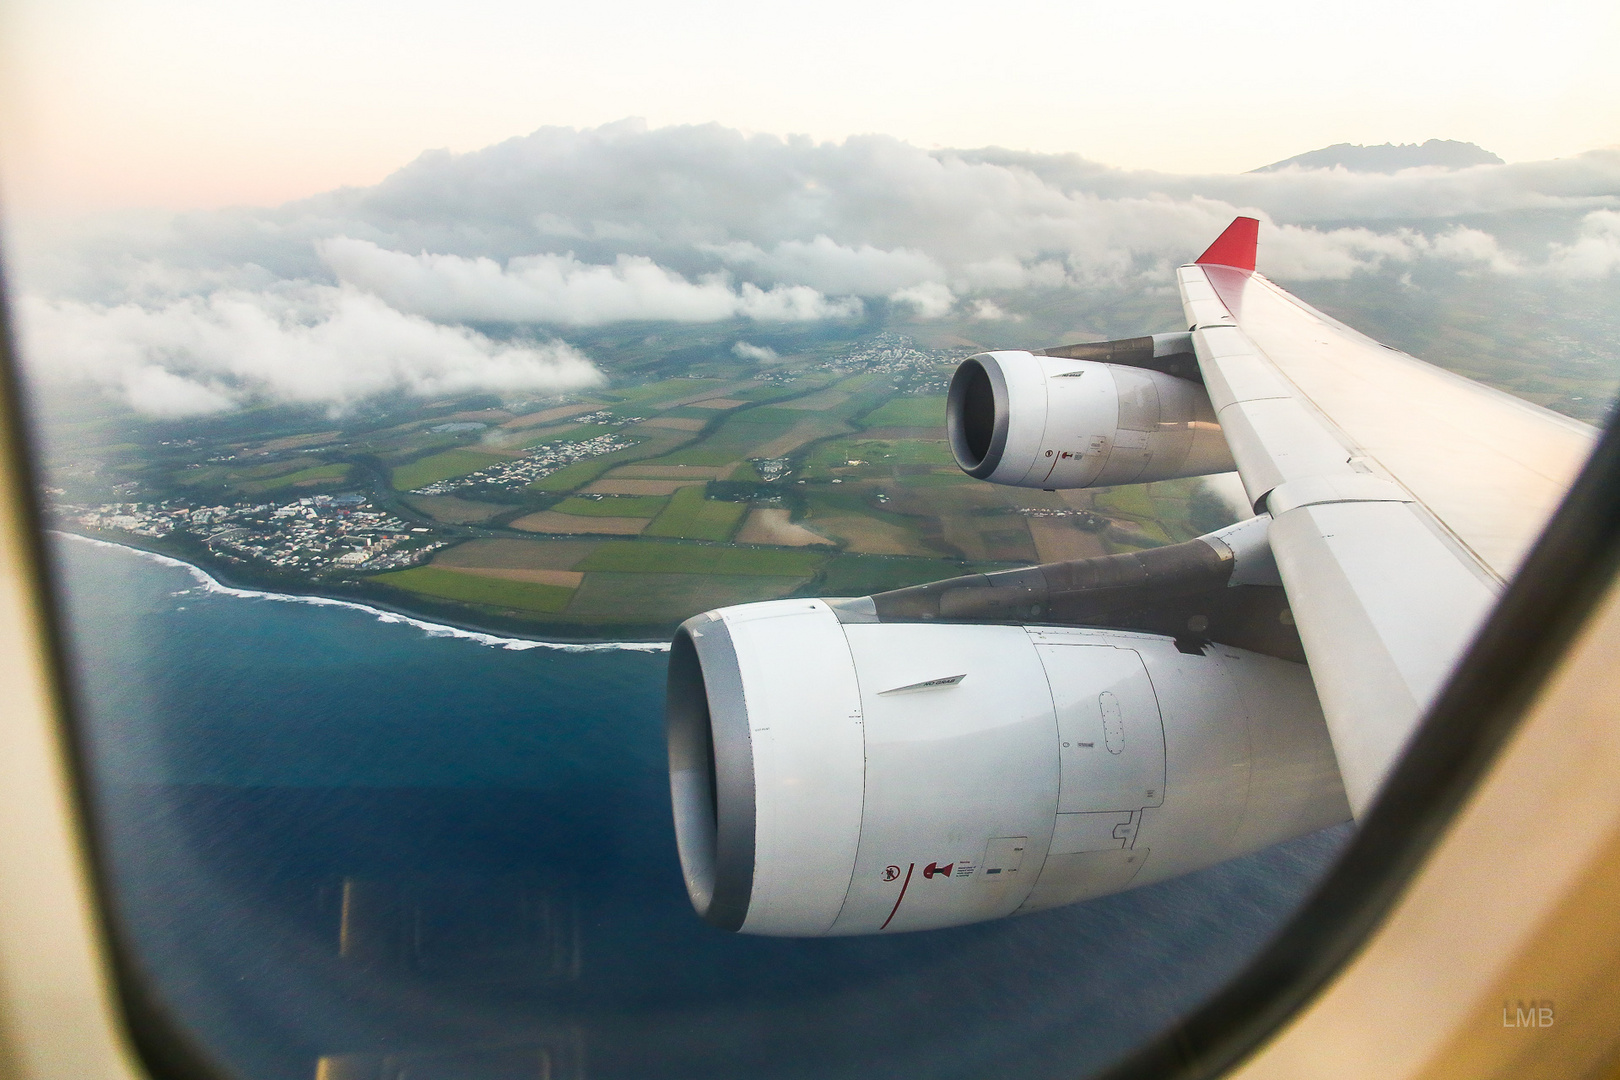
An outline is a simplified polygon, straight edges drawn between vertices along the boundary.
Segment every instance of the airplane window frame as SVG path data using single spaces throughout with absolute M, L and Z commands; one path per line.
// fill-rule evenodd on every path
M 1241 1064 L 1310 1003 L 1378 928 L 1525 716 L 1530 705 L 1612 584 L 1620 565 L 1620 426 L 1611 421 L 1570 490 L 1418 729 L 1379 797 L 1323 880 L 1271 941 L 1235 978 L 1191 1014 L 1095 1077 L 1099 1080 L 1131 1080 L 1148 1077 L 1194 1080 L 1225 1074 Z M 36 430 L 15 361 L 7 283 L 0 269 L 0 449 L 14 494 L 9 513 L 22 536 L 36 611 L 68 769 L 73 825 L 81 845 L 100 940 L 124 1030 L 146 1072 L 164 1080 L 212 1080 L 233 1075 L 185 1034 L 131 958 L 133 954 L 111 913 L 105 849 L 88 808 L 84 744 L 76 718 L 77 691 L 65 659 L 56 581 L 44 545 L 43 516 L 31 433 Z
M 32 578 L 32 595 L 27 597 L 40 637 L 57 734 L 56 745 L 66 760 L 69 825 L 79 847 L 79 869 L 87 879 L 93 918 L 93 947 L 97 947 L 123 1030 L 114 1034 L 127 1038 L 140 1065 L 149 1075 L 167 1080 L 220 1080 L 233 1074 L 221 1064 L 213 1061 L 168 1013 L 159 994 L 133 961 L 134 950 L 112 913 L 107 850 L 90 807 L 86 745 L 78 718 L 78 692 L 66 654 L 60 589 L 45 542 L 45 517 L 33 436 L 38 427 L 17 362 L 9 276 L 0 265 L 0 467 L 5 473 L 12 504 L 3 509 L 20 541 L 24 576 Z
M 1304 1009 L 1346 967 L 1391 912 L 1528 713 L 1535 700 L 1611 588 L 1620 569 L 1620 421 L 1611 418 L 1577 478 L 1425 716 L 1371 808 L 1315 890 L 1243 970 L 1194 1012 L 1091 1080 L 1204 1080 L 1233 1072 Z

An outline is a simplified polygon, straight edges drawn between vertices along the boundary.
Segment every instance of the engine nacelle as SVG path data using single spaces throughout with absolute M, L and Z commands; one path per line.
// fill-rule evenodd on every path
M 1349 812 L 1314 689 L 1305 666 L 1223 646 L 1184 653 L 1168 638 L 1134 632 L 1041 627 L 879 622 L 857 604 L 801 598 L 710 611 L 685 622 L 671 645 L 667 718 L 672 796 L 680 859 L 692 905 L 711 924 L 734 931 L 777 936 L 845 935 L 938 928 L 1057 906 L 1168 878 L 1349 818 Z
M 1147 482 L 1231 471 L 1236 467 L 1205 390 L 1200 384 L 1156 371 L 1099 362 L 1033 355 L 1027 352 L 994 352 L 977 355 L 961 363 L 949 385 L 946 426 L 955 460 L 971 476 L 1000 484 L 1047 489 L 1077 488 Z

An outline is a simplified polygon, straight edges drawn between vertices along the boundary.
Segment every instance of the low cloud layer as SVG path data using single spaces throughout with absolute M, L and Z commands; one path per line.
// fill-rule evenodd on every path
M 504 267 L 491 258 L 422 253 L 414 256 L 382 248 L 369 241 L 340 237 L 316 243 L 318 254 L 341 282 L 369 291 L 398 309 L 445 321 L 475 321 L 590 326 L 626 321 L 712 322 L 737 317 L 777 322 L 856 317 L 863 311 L 858 299 L 831 300 L 811 286 L 786 284 L 763 288 L 748 282 L 734 288 L 727 274 L 710 274 L 695 283 L 643 256 L 621 255 L 610 265 L 582 264 L 572 253 L 535 255 L 511 259 Z
M 1262 217 L 1261 270 L 1285 284 L 1412 272 L 1552 281 L 1602 279 L 1620 272 L 1620 150 L 1599 151 L 1560 161 L 1372 175 L 1301 169 L 1235 176 L 1177 176 L 1112 169 L 1076 156 L 921 149 L 878 135 L 831 143 L 748 135 L 711 125 L 651 130 L 630 121 L 589 130 L 547 129 L 469 154 L 429 153 L 369 189 L 345 189 L 271 209 L 105 220 L 68 231 L 24 230 L 16 276 L 29 296 L 22 325 L 27 360 L 42 376 L 96 382 L 150 413 L 198 412 L 265 398 L 343 408 L 372 393 L 562 389 L 594 376 L 588 360 L 559 341 L 575 329 L 629 321 L 738 322 L 760 327 L 886 314 L 901 320 L 1018 320 L 1035 311 L 1075 311 L 1074 324 L 1130 293 L 1166 289 L 1172 267 L 1193 257 L 1239 212 Z
M 338 410 L 377 394 L 404 393 L 425 398 L 479 389 L 521 393 L 572 390 L 599 384 L 603 376 L 581 353 L 559 341 L 531 344 L 500 343 L 464 327 L 443 325 L 397 311 L 375 297 L 347 288 L 316 286 L 287 295 L 227 291 L 150 308 L 132 304 L 105 306 L 73 300 L 24 299 L 18 313 L 24 340 L 33 354 L 48 354 L 54 378 L 92 384 L 117 394 L 136 410 L 155 416 L 174 417 L 221 412 L 255 399 L 319 405 Z

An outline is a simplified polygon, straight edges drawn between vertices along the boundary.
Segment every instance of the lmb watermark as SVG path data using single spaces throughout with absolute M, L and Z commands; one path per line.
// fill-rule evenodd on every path
M 1550 999 L 1532 999 L 1527 1001 L 1523 1000 L 1504 1001 L 1502 1009 L 1501 1022 L 1503 1027 L 1514 1028 L 1544 1028 L 1554 1026 L 1555 1014 L 1554 1002 Z

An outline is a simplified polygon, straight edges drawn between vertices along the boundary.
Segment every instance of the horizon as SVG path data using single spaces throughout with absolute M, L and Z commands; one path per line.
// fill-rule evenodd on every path
M 1272 160 L 1235 169 L 1181 170 L 1134 167 L 1101 160 L 1073 150 L 1042 151 L 990 143 L 978 146 L 924 145 L 884 132 L 854 132 L 839 137 L 815 138 L 804 133 L 758 131 L 733 127 L 714 121 L 650 125 L 643 117 L 629 116 L 595 125 L 548 125 L 461 150 L 442 146 L 425 147 L 388 168 L 370 181 L 344 182 L 267 201 L 222 201 L 184 205 L 159 203 L 83 206 L 32 206 L 0 193 L 0 220 L 16 225 L 37 222 L 92 221 L 129 215 L 179 215 L 190 213 L 275 210 L 310 199 L 375 188 L 424 161 L 441 156 L 465 159 L 550 132 L 584 135 L 615 130 L 631 130 L 646 134 L 688 130 L 714 129 L 749 140 L 764 139 L 788 146 L 804 140 L 817 147 L 841 148 L 865 140 L 888 140 L 932 156 L 1007 155 L 1075 162 L 1108 174 L 1148 181 L 1155 177 L 1191 181 L 1207 178 L 1234 178 L 1260 173 L 1311 155 L 1340 148 L 1362 149 L 1420 147 L 1431 141 L 1460 144 L 1495 153 L 1491 146 L 1435 135 L 1405 143 L 1393 139 L 1363 143 L 1337 141 L 1300 149 Z M 1417 166 L 1429 171 L 1454 174 L 1464 169 L 1553 164 L 1607 151 L 1620 151 L 1620 140 L 1542 159 L 1504 159 L 1498 164 L 1484 163 L 1467 166 Z M 1358 176 L 1397 174 L 1332 166 L 1290 166 L 1302 172 L 1340 172 Z
M 1477 144 L 1513 163 L 1566 158 L 1620 139 L 1620 72 L 1607 60 L 1620 40 L 1620 15 L 1561 0 L 1531 12 L 1505 6 L 1489 18 L 1462 0 L 1413 5 L 1386 0 L 1343 12 L 1258 0 L 1227 6 L 1218 22 L 1187 0 L 1143 12 L 1025 0 L 990 17 L 970 5 L 871 5 L 839 0 L 813 14 L 768 10 L 730 0 L 697 14 L 629 0 L 583 10 L 537 11 L 507 0 L 481 0 L 458 7 L 453 21 L 436 4 L 361 0 L 336 7 L 295 0 L 267 11 L 198 7 L 181 0 L 26 0 L 7 9 L 0 44 L 6 203 L 12 212 L 71 213 L 138 206 L 175 210 L 273 205 L 346 186 L 371 186 L 432 147 L 465 153 L 551 126 L 587 130 L 639 116 L 653 129 L 705 122 L 748 133 L 799 133 L 819 144 L 879 132 L 922 149 L 995 147 L 1038 154 L 1069 153 L 1127 171 L 1196 175 L 1237 173 L 1332 144 L 1410 143 L 1438 136 Z

